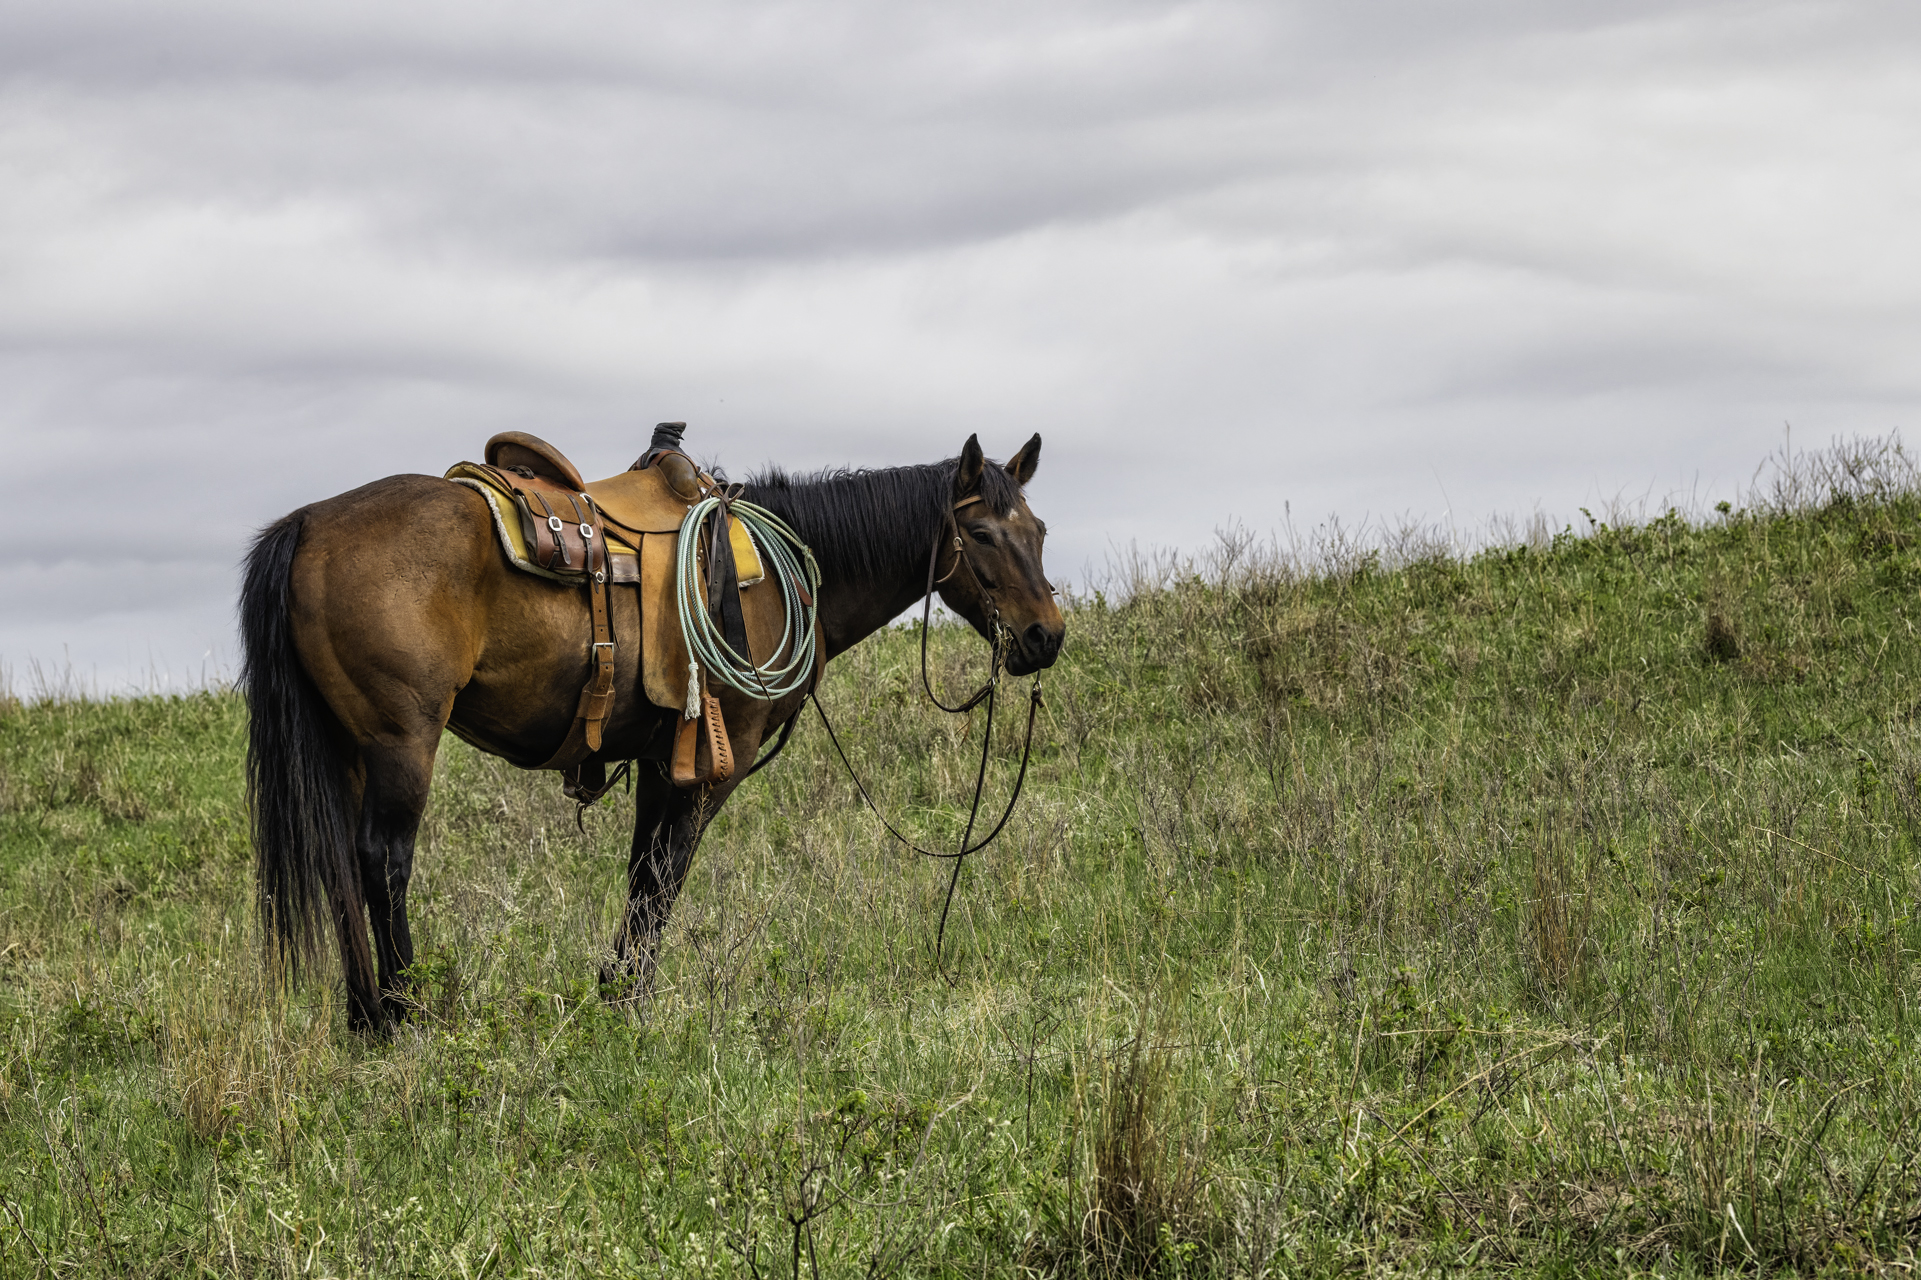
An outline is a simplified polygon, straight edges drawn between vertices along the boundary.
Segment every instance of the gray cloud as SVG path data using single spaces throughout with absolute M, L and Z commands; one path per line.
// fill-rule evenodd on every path
M 95 517 L 48 539 L 37 512 L 5 506 L 0 662 L 72 661 L 109 685 L 230 655 L 231 572 L 251 529 L 298 504 L 397 470 L 438 471 L 505 427 L 540 431 L 597 471 L 626 465 L 656 418 L 690 419 L 694 446 L 742 472 L 762 462 L 885 464 L 951 454 L 971 430 L 1002 454 L 1038 428 L 1049 442 L 1036 492 L 1064 578 L 1130 540 L 1200 547 L 1215 525 L 1410 515 L 1475 527 L 1495 512 L 1589 505 L 1622 495 L 1732 492 L 1792 420 L 1800 439 L 1904 427 L 1921 398 L 1921 249 L 1906 225 L 1921 193 L 1921 90 L 1911 73 L 1921 12 L 1890 4 L 1366 3 L 1349 4 L 775 5 L 323 6 L 72 4 L 0 15 L 0 424 L 10 457 L 45 477 L 83 477 Z

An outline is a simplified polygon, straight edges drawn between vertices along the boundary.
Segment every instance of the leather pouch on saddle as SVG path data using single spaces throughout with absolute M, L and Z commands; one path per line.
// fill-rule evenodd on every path
M 514 490 L 525 540 L 535 563 L 554 573 L 577 569 L 587 573 L 599 559 L 599 548 L 595 544 L 594 510 L 586 495 L 543 486 L 535 479 Z
M 587 486 L 572 487 L 545 475 L 530 476 L 494 465 L 462 462 L 449 469 L 444 478 L 477 490 L 488 502 L 502 549 L 514 567 L 533 574 L 576 585 L 586 580 L 604 555 L 609 581 L 626 586 L 640 583 L 638 538 L 627 540 L 610 532 L 606 518 Z

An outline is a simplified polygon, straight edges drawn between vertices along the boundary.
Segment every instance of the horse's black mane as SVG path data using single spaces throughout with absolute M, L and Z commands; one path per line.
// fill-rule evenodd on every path
M 957 457 L 942 462 L 876 470 L 838 468 L 793 477 L 774 465 L 747 480 L 743 497 L 781 516 L 812 549 L 826 581 L 893 580 L 905 574 L 924 572 L 932 542 L 938 535 L 951 505 Z M 996 515 L 1006 516 L 1020 498 L 1020 487 L 1001 465 L 989 459 L 983 470 L 979 493 Z

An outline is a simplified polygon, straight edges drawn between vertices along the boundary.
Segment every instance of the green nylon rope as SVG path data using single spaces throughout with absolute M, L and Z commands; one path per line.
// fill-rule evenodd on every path
M 740 500 L 728 504 L 728 512 L 741 521 L 761 560 L 764 574 L 779 582 L 786 618 L 781 639 L 766 664 L 756 665 L 749 654 L 736 653 L 721 634 L 701 596 L 698 546 L 700 525 L 720 502 L 710 495 L 694 505 L 683 520 L 677 549 L 676 588 L 681 628 L 690 658 L 687 719 L 699 715 L 699 681 L 703 669 L 709 678 L 757 699 L 774 701 L 806 687 L 813 676 L 817 643 L 820 572 L 812 552 L 783 520 L 763 507 Z M 791 651 L 787 663 L 776 666 L 781 654 Z M 709 552 L 731 554 L 730 544 Z M 806 583 L 804 599 L 799 584 Z

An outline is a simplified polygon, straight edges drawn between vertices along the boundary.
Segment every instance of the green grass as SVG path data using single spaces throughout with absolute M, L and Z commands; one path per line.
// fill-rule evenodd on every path
M 353 1038 L 331 977 L 284 995 L 261 978 L 239 771 L 246 713 L 234 695 L 0 704 L 0 1265 L 4 1275 L 1305 1275 L 1362 1270 L 1684 1274 L 1912 1268 L 1921 1227 L 1921 1025 L 1913 1021 L 1921 787 L 1921 492 L 1899 452 L 1871 443 L 1798 463 L 1747 511 L 1586 531 L 1473 555 L 1328 553 L 1312 572 L 1229 539 L 1212 566 L 1073 601 L 1025 800 L 1003 839 L 964 870 L 942 978 L 931 955 L 946 873 L 886 843 L 813 725 L 715 821 L 675 916 L 656 999 L 637 1012 L 603 1005 L 591 983 L 618 904 L 630 814 L 609 802 L 578 833 L 557 785 L 446 741 L 414 882 L 421 1014 L 390 1043 Z M 915 633 L 890 631 L 835 664 L 824 697 L 879 800 L 929 840 L 957 837 L 982 722 L 938 716 L 918 693 Z M 978 640 L 940 629 L 935 675 L 957 690 L 983 665 Z M 1009 698 L 995 786 L 1010 784 L 1024 697 Z

